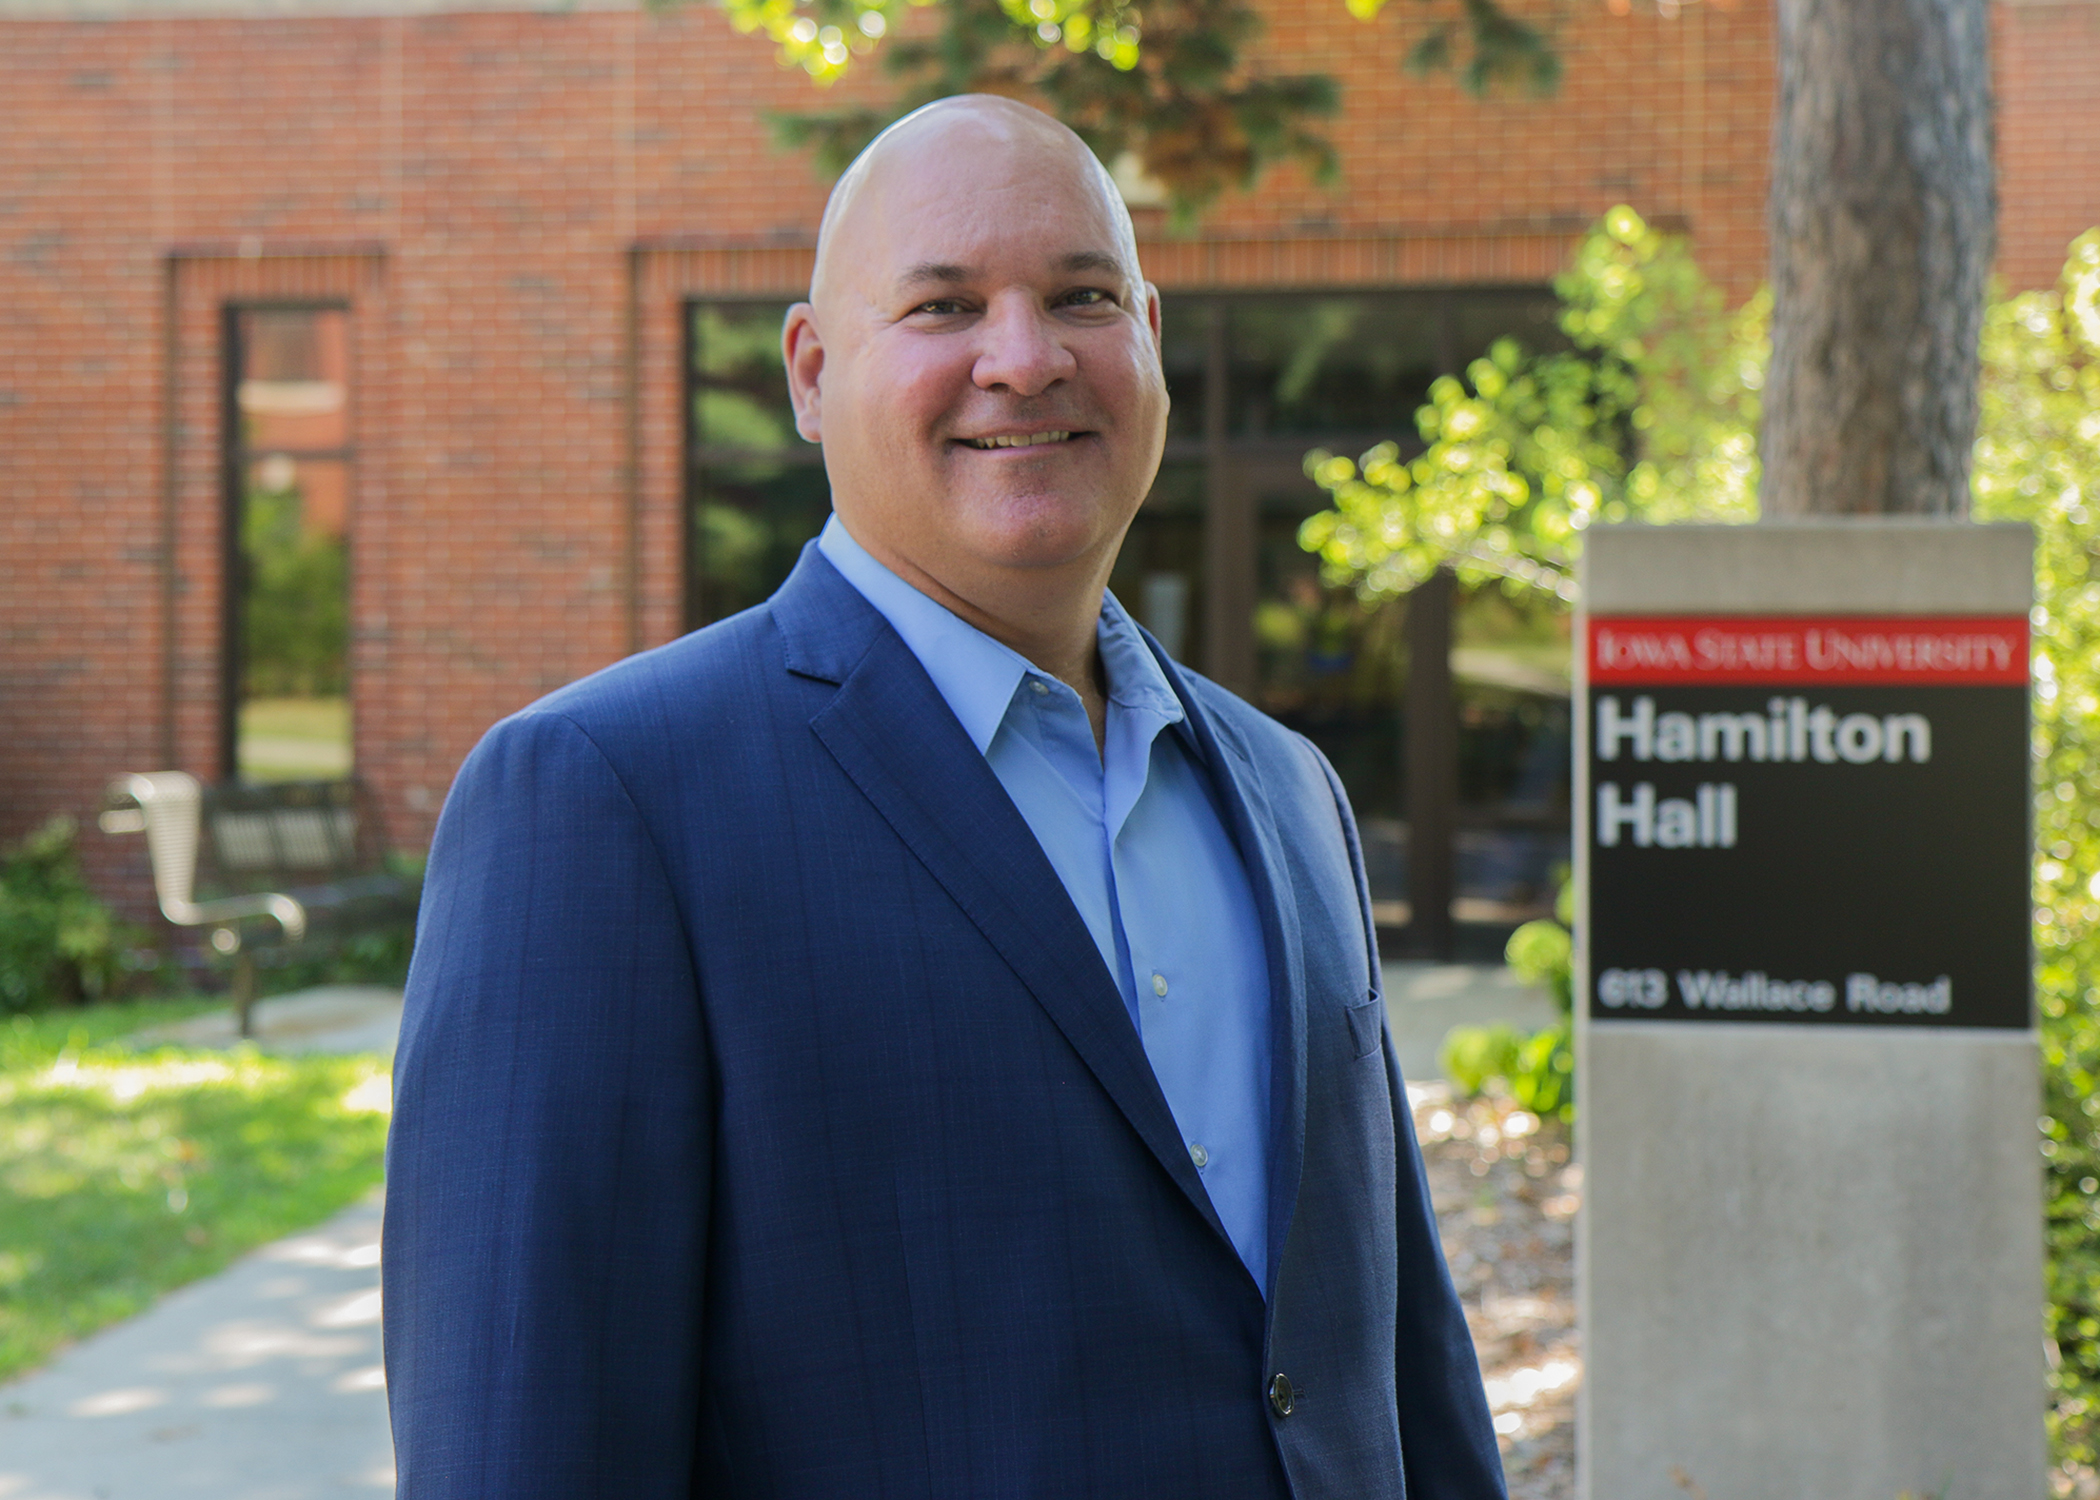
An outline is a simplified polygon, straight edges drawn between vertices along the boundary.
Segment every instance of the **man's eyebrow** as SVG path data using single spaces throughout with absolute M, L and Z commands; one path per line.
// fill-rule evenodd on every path
M 899 289 L 910 289 L 929 284 L 947 286 L 967 283 L 976 274 L 974 268 L 947 262 L 921 262 L 908 268 L 898 279 Z M 1080 250 L 1063 255 L 1054 265 L 1057 270 L 1066 274 L 1100 273 L 1119 276 L 1124 275 L 1124 265 L 1120 258 L 1108 252 L 1097 250 Z
M 1096 250 L 1085 250 L 1069 253 L 1058 262 L 1058 269 L 1068 273 L 1099 272 L 1122 276 L 1125 268 L 1120 258 L 1107 252 Z
M 899 288 L 909 288 L 926 284 L 952 285 L 967 282 L 971 275 L 969 268 L 950 263 L 922 262 L 907 269 L 898 279 Z

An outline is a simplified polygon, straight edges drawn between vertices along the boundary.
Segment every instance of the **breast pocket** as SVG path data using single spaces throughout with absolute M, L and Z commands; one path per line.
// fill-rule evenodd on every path
M 1366 1057 L 1379 1050 L 1382 1034 L 1383 1009 L 1379 996 L 1374 993 L 1361 1001 L 1353 1003 L 1347 1008 L 1346 1013 L 1354 1058 L 1359 1059 Z

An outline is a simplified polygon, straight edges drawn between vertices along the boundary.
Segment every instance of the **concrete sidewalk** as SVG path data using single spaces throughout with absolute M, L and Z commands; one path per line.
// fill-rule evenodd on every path
M 379 1206 L 376 1196 L 316 1230 L 264 1247 L 219 1276 L 172 1293 L 148 1313 L 84 1341 L 38 1372 L 0 1390 L 0 1500 L 303 1500 L 388 1493 L 394 1482 L 380 1355 Z M 1386 964 L 1387 1011 L 1410 1087 L 1436 1086 L 1436 1051 L 1452 1025 L 1502 1022 L 1524 1029 L 1550 1024 L 1557 1014 L 1550 998 L 1494 965 Z M 257 1045 L 270 1051 L 392 1052 L 401 1009 L 398 991 L 333 987 L 265 1000 L 257 1008 Z M 230 1015 L 221 1011 L 162 1029 L 139 1040 L 222 1047 L 235 1041 Z
M 7 1500 L 302 1500 L 390 1493 L 395 1480 L 380 1358 L 379 1205 L 376 1196 L 318 1229 L 265 1247 L 216 1277 L 172 1293 L 150 1311 L 82 1342 L 40 1371 L 0 1390 L 0 1496 Z
M 393 1056 L 403 1008 L 402 991 L 391 987 L 364 985 L 328 985 L 259 1000 L 252 1011 L 253 1043 L 265 1053 L 370 1053 Z M 138 1046 L 170 1044 L 192 1047 L 230 1047 L 240 1040 L 231 1009 L 221 1009 L 134 1034 L 129 1041 Z

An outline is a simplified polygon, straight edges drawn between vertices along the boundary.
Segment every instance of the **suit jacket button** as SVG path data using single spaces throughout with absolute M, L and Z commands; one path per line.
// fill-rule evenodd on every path
M 1277 1372 L 1269 1384 L 1268 1393 L 1270 1405 L 1279 1418 L 1290 1416 L 1295 1409 L 1295 1392 L 1292 1383 L 1285 1374 Z

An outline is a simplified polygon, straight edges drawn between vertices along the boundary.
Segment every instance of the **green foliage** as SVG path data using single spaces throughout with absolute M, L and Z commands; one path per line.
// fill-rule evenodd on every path
M 1512 934 L 1505 951 L 1506 960 L 1512 971 L 1525 981 L 1546 988 L 1566 1015 L 1572 1012 L 1573 945 L 1570 930 L 1556 921 L 1542 919 L 1524 923 Z
M 1037 98 L 1111 164 L 1127 153 L 1164 188 L 1180 222 L 1186 222 L 1228 187 L 1250 185 L 1269 165 L 1295 160 L 1319 180 L 1331 180 L 1337 167 L 1333 146 L 1312 122 L 1337 114 L 1340 96 L 1332 79 L 1320 74 L 1273 76 L 1247 64 L 1243 54 L 1263 29 L 1259 14 L 1244 0 L 1166 0 L 1145 8 L 1143 48 L 1136 47 L 1137 11 L 1120 8 L 1092 19 L 1085 0 L 942 0 L 931 35 L 912 35 L 886 44 L 883 61 L 896 89 L 889 105 L 777 116 L 775 128 L 786 144 L 814 146 L 820 169 L 837 173 L 885 124 L 932 100 L 970 91 Z M 1014 10 L 1036 15 L 1036 5 L 1063 17 L 1018 25 Z M 1128 50 L 1103 55 L 1107 37 L 1131 37 Z
M 1556 89 L 1561 71 L 1558 54 L 1545 31 L 1509 13 L 1495 0 L 1459 0 L 1431 21 L 1409 51 L 1406 66 L 1416 74 L 1453 73 L 1468 91 L 1483 96 L 1499 84 L 1521 85 L 1540 95 Z M 912 9 L 934 5 L 938 0 L 719 0 L 738 31 L 761 32 L 777 45 L 780 65 L 805 71 L 817 84 L 828 85 L 846 74 L 855 58 L 871 55 Z M 998 0 L 997 10 L 1014 40 L 1096 59 L 1120 71 L 1137 67 L 1145 44 L 1159 34 L 1131 0 Z M 1362 21 L 1374 21 L 1383 10 L 1387 0 L 1343 0 L 1348 11 Z
M 348 561 L 345 540 L 304 525 L 302 499 L 296 487 L 276 491 L 257 484 L 250 487 L 242 513 L 242 547 L 249 573 L 244 598 L 243 643 L 244 691 L 256 697 L 337 697 L 345 692 L 348 636 Z
M 1564 877 L 1556 905 L 1556 919 L 1539 919 L 1518 926 L 1506 946 L 1505 959 L 1518 977 L 1548 989 L 1561 1009 L 1562 1020 L 1537 1032 L 1522 1035 L 1506 1025 L 1454 1028 L 1445 1038 L 1439 1058 L 1443 1073 L 1466 1098 L 1495 1089 L 1505 1093 L 1524 1108 L 1544 1118 L 1572 1119 L 1574 1104 L 1574 1064 L 1571 1027 L 1573 968 L 1573 882 Z
M 1452 1028 L 1438 1054 L 1441 1070 L 1463 1096 L 1470 1097 L 1491 1091 L 1505 1093 L 1519 1105 L 1542 1118 L 1573 1119 L 1573 1054 L 1569 1022 L 1565 1021 L 1525 1036 L 1505 1024 Z
M 75 822 L 63 816 L 51 819 L 0 858 L 0 1012 L 21 1011 L 59 1004 L 74 1004 L 114 992 L 133 969 L 131 955 L 144 940 L 89 889 L 78 864 Z
M 1488 94 L 1497 84 L 1519 86 L 1540 97 L 1554 92 L 1560 80 L 1562 63 L 1548 34 L 1505 10 L 1493 0 L 1458 0 L 1457 15 L 1435 18 L 1407 52 L 1406 68 L 1419 76 L 1452 72 L 1464 89 L 1477 96 Z M 1387 0 L 1344 0 L 1350 12 L 1362 20 L 1373 20 L 1384 8 Z
M 885 125 L 925 102 L 966 91 L 1037 98 L 1112 164 L 1128 152 L 1144 174 L 1163 186 L 1178 223 L 1185 226 L 1227 187 L 1248 187 L 1270 166 L 1294 160 L 1323 182 L 1337 175 L 1337 155 L 1316 123 L 1339 113 L 1339 87 L 1325 74 L 1271 76 L 1246 60 L 1262 25 L 1256 9 L 1242 0 L 1159 0 L 1140 9 L 1132 0 L 719 0 L 738 31 L 763 34 L 776 45 L 778 62 L 828 86 L 879 47 L 896 88 L 888 104 L 786 114 L 773 121 L 784 144 L 813 147 L 819 169 L 836 174 Z M 1406 66 L 1416 74 L 1450 72 L 1476 96 L 1507 83 L 1550 94 L 1560 79 L 1559 57 L 1548 35 L 1491 0 L 1435 0 L 1440 13 L 1409 50 Z M 1352 15 L 1375 20 L 1386 0 L 1343 0 Z M 913 9 L 935 8 L 932 25 L 896 35 Z M 649 0 L 665 9 L 680 0 Z
M 905 18 L 909 8 L 923 8 L 935 0 L 720 0 L 737 31 L 762 32 L 777 45 L 780 65 L 803 69 L 817 84 L 828 85 L 846 74 L 856 56 L 867 56 Z M 1092 56 L 1124 72 L 1135 66 L 1140 52 L 1139 16 L 1129 0 L 999 0 L 983 17 L 999 21 L 988 40 L 1012 41 Z
M 107 1007 L 0 1023 L 0 1381 L 32 1367 L 69 1342 L 142 1309 L 164 1291 L 219 1270 L 246 1250 L 323 1219 L 371 1189 L 380 1179 L 389 1104 L 384 1060 L 374 1057 L 266 1058 L 247 1048 L 225 1053 L 169 1048 L 137 1053 L 112 1044 L 112 1037 L 194 1012 L 201 1002 Z
M 2100 1460 L 2100 785 L 2094 774 L 2100 762 L 2100 229 L 2075 240 L 2058 288 L 2000 301 L 1989 310 L 1985 323 L 1981 431 L 1974 458 L 1974 510 L 1979 520 L 2021 520 L 2034 525 L 2037 539 L 2034 728 L 2038 769 L 2035 879 L 2037 990 L 2043 1042 L 2049 1284 L 2048 1335 L 2053 1342 L 2051 1431 L 2059 1461 L 2091 1466 Z
M 1583 530 L 1595 521 L 1749 520 L 1754 518 L 1757 475 L 1754 435 L 1764 359 L 1768 301 L 1761 296 L 1730 314 L 1680 238 L 1661 234 L 1623 205 L 1604 216 L 1556 284 L 1572 351 L 1532 355 L 1506 339 L 1468 367 L 1465 379 L 1440 377 L 1415 417 L 1423 451 L 1407 460 L 1398 441 L 1381 443 L 1354 461 L 1318 449 L 1306 457 L 1307 472 L 1333 496 L 1333 509 L 1311 516 L 1300 530 L 1301 545 L 1321 556 L 1329 582 L 1354 585 L 1367 599 L 1395 597 L 1447 564 L 1469 588 L 1498 579 L 1513 590 L 1540 590 L 1565 603 L 1574 597 L 1573 566 Z

